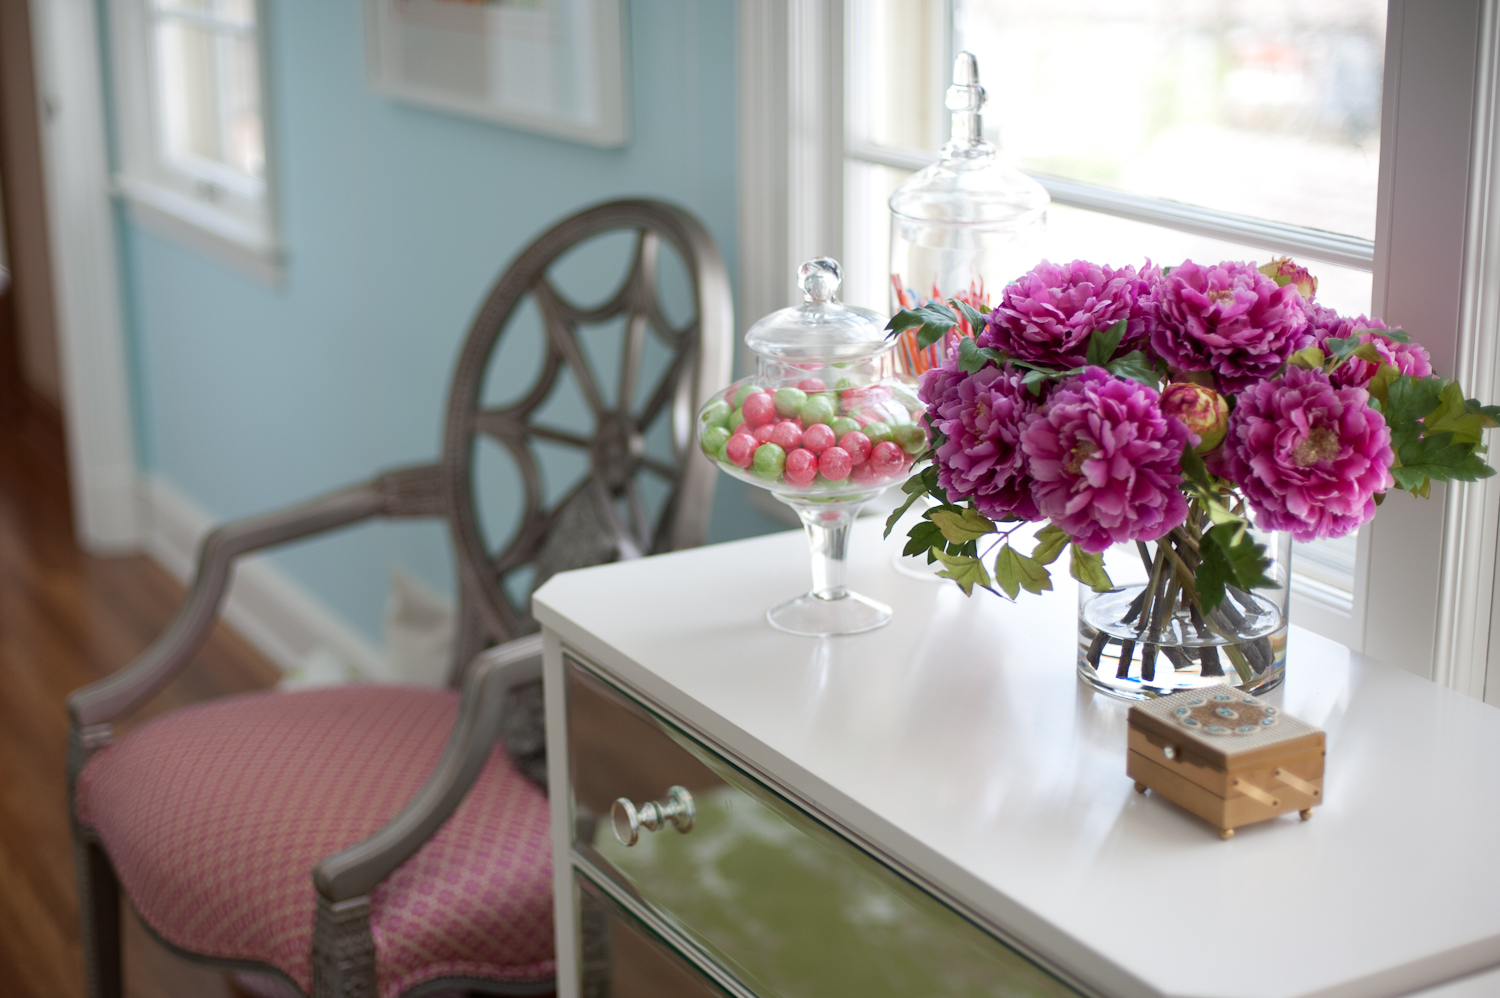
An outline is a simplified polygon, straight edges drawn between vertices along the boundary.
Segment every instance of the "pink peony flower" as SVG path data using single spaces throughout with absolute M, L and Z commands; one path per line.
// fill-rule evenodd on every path
M 971 497 L 977 510 L 992 519 L 1039 519 L 1025 457 L 1019 446 L 1019 435 L 1039 407 L 1037 398 L 1022 384 L 1023 372 L 1010 367 L 987 366 L 974 374 L 959 372 L 951 359 L 943 368 L 931 369 L 922 376 L 919 393 L 928 406 L 928 422 L 947 437 L 935 452 L 940 484 L 952 502 Z
M 1025 361 L 1067 370 L 1084 365 L 1090 338 L 1095 330 L 1107 329 L 1123 318 L 1128 323 L 1117 352 L 1122 353 L 1143 345 L 1150 337 L 1152 319 L 1149 298 L 1160 271 L 1148 263 L 1139 273 L 1131 266 L 1116 268 L 1080 261 L 1062 266 L 1045 261 L 1004 289 L 999 303 L 976 338 L 977 345 L 995 348 Z
M 1292 353 L 1310 343 L 1311 337 L 1300 295 L 1295 286 L 1280 287 L 1249 263 L 1226 262 L 1208 268 L 1187 261 L 1161 280 L 1154 298 L 1157 325 L 1150 342 L 1156 353 L 1178 372 L 1213 371 L 1221 389 L 1234 394 L 1260 380 L 1274 376 Z
M 1421 378 L 1431 376 L 1433 372 L 1429 353 L 1420 344 L 1396 342 L 1369 330 L 1385 330 L 1391 328 L 1379 319 L 1370 319 L 1363 315 L 1351 319 L 1343 317 L 1331 309 L 1315 304 L 1308 309 L 1315 344 L 1323 348 L 1328 338 L 1344 338 L 1359 334 L 1361 343 L 1372 343 L 1383 361 L 1401 373 Z M 1380 366 L 1358 357 L 1350 357 L 1333 370 L 1331 380 L 1338 387 L 1366 387 Z
M 1164 413 L 1183 422 L 1193 439 L 1195 452 L 1205 454 L 1219 446 L 1225 435 L 1229 410 L 1225 398 L 1212 388 L 1189 382 L 1177 382 L 1167 386 L 1161 394 L 1161 408 Z
M 1323 373 L 1290 366 L 1282 378 L 1253 385 L 1240 394 L 1230 420 L 1223 451 L 1225 474 L 1241 488 L 1261 529 L 1289 530 L 1298 542 L 1340 536 L 1350 533 L 1375 516 L 1374 496 L 1395 484 L 1389 470 L 1394 460 L 1389 430 L 1382 415 L 1368 406 L 1369 394 L 1360 387 L 1336 387 Z
M 1180 459 L 1189 432 L 1182 422 L 1162 414 L 1157 391 L 1136 382 L 1118 378 L 1095 366 L 1057 387 L 1037 417 L 1021 433 L 1021 445 L 1029 461 L 1038 511 L 1072 536 L 1083 550 L 1097 553 L 1120 541 L 1158 539 L 1185 521 L 1188 505 L 1180 489 Z

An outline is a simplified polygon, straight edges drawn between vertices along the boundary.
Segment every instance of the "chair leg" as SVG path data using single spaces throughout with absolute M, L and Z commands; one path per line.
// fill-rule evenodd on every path
M 313 998 L 376 998 L 375 948 L 369 925 L 369 898 L 364 896 L 341 902 L 331 902 L 318 894 L 312 951 L 313 979 Z
M 121 998 L 123 991 L 122 968 L 120 887 L 110 860 L 100 845 L 75 837 L 75 853 L 82 941 L 88 998 Z

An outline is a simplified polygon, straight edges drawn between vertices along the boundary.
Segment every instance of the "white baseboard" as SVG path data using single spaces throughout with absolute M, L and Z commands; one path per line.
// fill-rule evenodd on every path
M 385 656 L 360 633 L 263 556 L 251 556 L 238 562 L 221 616 L 285 674 L 320 650 L 331 654 L 369 680 L 392 680 Z M 154 476 L 141 476 L 140 497 L 145 552 L 184 584 L 192 576 L 199 542 L 215 523 L 208 515 L 169 484 Z

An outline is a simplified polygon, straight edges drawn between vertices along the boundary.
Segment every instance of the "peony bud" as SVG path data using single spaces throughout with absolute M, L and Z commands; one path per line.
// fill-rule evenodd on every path
M 1313 298 L 1317 289 L 1317 280 L 1306 268 L 1296 264 L 1288 257 L 1277 257 L 1258 268 L 1259 272 L 1275 281 L 1278 286 L 1283 287 L 1289 284 L 1294 284 L 1304 300 Z
M 1212 388 L 1188 382 L 1177 382 L 1168 385 L 1161 394 L 1160 405 L 1163 413 L 1182 422 L 1197 439 L 1194 449 L 1197 454 L 1205 454 L 1217 448 L 1225 436 L 1229 412 L 1225 399 Z

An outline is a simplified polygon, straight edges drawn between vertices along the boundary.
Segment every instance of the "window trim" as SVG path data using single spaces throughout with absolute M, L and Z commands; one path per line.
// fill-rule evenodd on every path
M 168 162 L 158 140 L 159 127 L 153 95 L 156 74 L 151 62 L 151 0 L 108 0 L 108 14 L 114 88 L 114 168 L 110 190 L 130 222 L 222 260 L 266 284 L 279 285 L 284 276 L 284 253 L 278 225 L 273 146 L 274 124 L 270 94 L 268 46 L 269 4 L 264 0 L 253 0 L 256 20 L 254 27 L 243 30 L 254 35 L 265 163 L 258 193 L 250 183 L 211 181 L 227 192 L 234 207 L 226 207 L 214 198 L 192 194 L 192 182 L 205 180 L 202 170 Z

